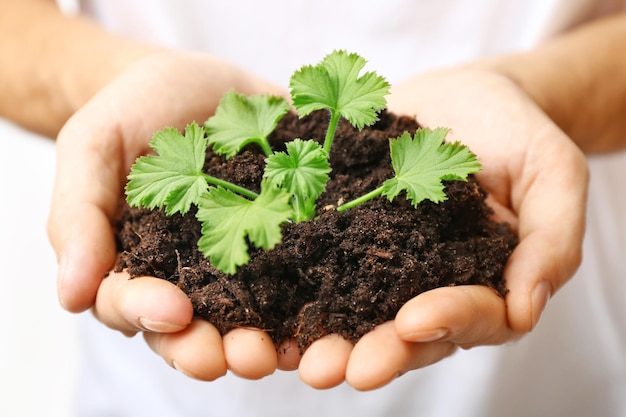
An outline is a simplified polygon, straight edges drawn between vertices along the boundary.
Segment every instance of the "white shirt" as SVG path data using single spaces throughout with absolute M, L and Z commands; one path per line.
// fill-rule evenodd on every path
M 304 64 L 316 62 L 334 49 L 345 49 L 356 52 L 368 59 L 372 68 L 393 82 L 429 68 L 455 64 L 489 55 L 531 47 L 539 41 L 580 21 L 624 6 L 624 0 L 560 0 L 515 1 L 475 0 L 470 3 L 456 0 L 318 0 L 311 1 L 255 0 L 222 1 L 188 0 L 182 3 L 164 0 L 140 0 L 128 1 L 80 0 L 83 10 L 96 18 L 112 30 L 140 39 L 180 48 L 205 51 L 239 64 L 255 73 L 281 85 L 286 84 L 292 72 Z

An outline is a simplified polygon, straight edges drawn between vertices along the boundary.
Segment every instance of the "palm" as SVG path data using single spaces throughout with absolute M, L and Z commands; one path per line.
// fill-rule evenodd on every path
M 564 269 L 556 272 L 561 276 L 553 282 L 555 291 L 570 277 L 577 266 L 583 230 L 584 211 L 587 180 L 587 170 L 584 156 L 568 138 L 509 80 L 494 74 L 475 70 L 462 70 L 438 73 L 409 81 L 405 87 L 400 84 L 391 100 L 392 110 L 416 114 L 419 121 L 427 125 L 444 125 L 452 128 L 451 137 L 467 144 L 479 157 L 485 169 L 477 176 L 490 195 L 490 203 L 500 218 L 511 223 L 518 230 L 522 242 L 530 233 L 561 227 L 567 235 L 557 237 L 563 246 L 563 258 L 559 261 Z M 517 328 L 513 322 L 513 327 L 520 331 L 529 331 L 527 324 Z
M 450 354 L 456 346 L 467 348 L 479 345 L 506 343 L 531 330 L 537 322 L 547 298 L 570 278 L 579 264 L 584 222 L 587 170 L 583 155 L 557 127 L 510 81 L 496 74 L 472 70 L 450 70 L 417 77 L 393 88 L 389 101 L 390 110 L 400 114 L 415 115 L 421 124 L 432 128 L 443 126 L 452 128 L 450 138 L 465 143 L 477 154 L 484 168 L 477 178 L 489 194 L 489 202 L 499 220 L 509 222 L 519 234 L 520 242 L 505 270 L 505 277 L 509 291 L 505 301 L 486 288 L 473 286 L 442 288 L 421 294 L 405 304 L 394 320 L 370 332 L 352 348 L 331 339 L 316 343 L 305 354 L 300 365 L 300 373 L 304 380 L 317 387 L 328 387 L 341 382 L 344 377 L 354 386 L 361 389 L 372 389 L 385 384 L 399 374 L 434 363 Z M 330 365 L 341 370 L 332 372 Z

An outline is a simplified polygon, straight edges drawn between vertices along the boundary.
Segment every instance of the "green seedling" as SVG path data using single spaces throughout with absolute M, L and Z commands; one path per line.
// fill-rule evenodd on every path
M 204 129 L 194 122 L 187 126 L 184 135 L 175 129 L 167 128 L 155 134 L 150 144 L 157 154 L 139 157 L 132 168 L 126 190 L 128 204 L 154 209 L 163 207 L 166 214 L 185 213 L 195 204 L 198 208 L 196 216 L 202 225 L 202 235 L 198 242 L 199 248 L 215 267 L 228 274 L 234 274 L 238 267 L 249 262 L 248 242 L 259 248 L 270 250 L 282 241 L 281 225 L 288 221 L 298 222 L 311 220 L 316 214 L 316 200 L 324 192 L 331 171 L 329 155 L 338 121 L 342 116 L 359 130 L 376 122 L 380 111 L 385 108 L 389 85 L 383 78 L 371 72 L 360 75 L 366 61 L 358 55 L 335 50 L 315 66 L 304 66 L 292 76 L 290 83 L 293 106 L 299 116 L 304 117 L 317 110 L 329 110 L 330 122 L 322 145 L 313 139 L 295 139 L 287 143 L 285 152 L 273 151 L 267 138 L 290 108 L 283 98 L 264 95 L 246 96 L 231 91 L 224 95 L 213 117 L 206 121 Z M 445 200 L 443 180 L 466 180 L 468 175 L 479 171 L 481 167 L 476 157 L 462 143 L 444 143 L 449 128 L 417 129 L 413 137 L 409 132 L 390 140 L 390 153 L 395 175 L 376 189 L 337 208 L 342 212 L 384 194 L 391 201 L 403 191 L 414 206 L 427 199 L 437 203 Z M 206 174 L 202 170 L 208 148 L 229 159 L 250 144 L 258 144 L 267 157 L 260 194 Z

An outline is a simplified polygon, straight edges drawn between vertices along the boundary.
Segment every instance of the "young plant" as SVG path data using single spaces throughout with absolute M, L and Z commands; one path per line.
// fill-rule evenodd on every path
M 178 130 L 168 127 L 154 134 L 150 145 L 158 155 L 149 155 L 138 158 L 132 168 L 128 177 L 129 181 L 126 187 L 127 201 L 130 206 L 139 206 L 151 209 L 164 207 L 166 214 L 183 213 L 188 212 L 192 204 L 197 204 L 199 197 L 207 190 L 208 184 L 224 187 L 253 199 L 258 195 L 246 189 L 205 174 L 202 170 L 205 160 L 208 143 L 202 128 L 194 122 L 186 127 L 184 137 Z
M 443 180 L 466 180 L 467 176 L 480 170 L 481 166 L 476 157 L 467 147 L 458 142 L 450 143 L 443 143 L 449 129 L 445 128 L 437 128 L 433 130 L 426 128 L 419 128 L 413 137 L 407 132 L 395 139 L 390 139 L 390 150 L 392 166 L 395 174 L 393 178 L 386 180 L 381 186 L 365 195 L 338 207 L 337 210 L 341 212 L 357 206 L 378 196 L 385 195 L 391 202 L 400 192 L 404 191 L 414 207 L 426 199 L 436 203 L 444 201 L 447 197 L 444 191 Z
M 330 173 L 329 155 L 339 118 L 344 117 L 355 127 L 361 129 L 374 123 L 385 106 L 389 85 L 382 77 L 370 72 L 360 75 L 366 61 L 357 55 L 335 50 L 315 66 L 304 66 L 292 76 L 290 83 L 293 104 L 298 116 L 303 117 L 316 110 L 327 109 L 330 113 L 330 121 L 322 147 L 316 140 L 295 139 L 287 143 L 285 152 L 273 152 L 267 138 L 290 108 L 284 99 L 265 95 L 245 96 L 232 91 L 223 97 L 213 117 L 206 121 L 204 130 L 194 123 L 186 127 L 184 135 L 170 127 L 154 135 L 150 145 L 158 154 L 139 157 L 132 168 L 126 189 L 128 205 L 165 209 L 166 214 L 187 213 L 192 205 L 199 207 L 196 216 L 202 225 L 202 236 L 198 241 L 199 248 L 217 269 L 231 275 L 250 260 L 247 241 L 259 248 L 270 250 L 282 240 L 281 225 L 288 221 L 307 221 L 315 216 L 317 198 L 324 192 Z M 419 129 L 412 138 L 408 131 L 398 138 L 390 139 L 390 152 L 395 175 L 373 191 L 337 208 L 342 212 L 383 194 L 391 201 L 404 191 L 414 207 L 426 198 L 438 203 L 446 199 L 442 180 L 463 180 L 480 169 L 477 158 L 461 143 L 444 143 L 448 128 Z M 267 157 L 260 194 L 206 174 L 202 171 L 208 147 L 229 159 L 247 145 L 258 144 Z
M 297 113 L 301 117 L 305 116 L 316 110 L 326 109 L 330 111 L 331 117 L 324 143 L 323 148 L 329 154 L 339 118 L 343 116 L 355 127 L 361 129 L 372 124 L 378 120 L 377 114 L 387 106 L 385 97 L 389 92 L 390 85 L 384 78 L 377 75 L 373 72 L 368 72 L 360 76 L 359 75 L 366 63 L 365 59 L 354 53 L 349 54 L 344 51 L 336 51 L 326 56 L 319 64 L 312 66 L 304 66 L 291 77 L 290 84 L 292 100 Z
M 271 155 L 272 151 L 267 138 L 275 129 L 279 120 L 289 111 L 289 105 L 284 99 L 279 97 L 258 95 L 254 96 L 245 96 L 231 90 L 223 96 L 214 116 L 205 121 L 205 127 L 209 140 L 215 154 L 224 155 L 229 158 L 238 153 L 242 148 L 250 143 L 255 143 L 259 145 L 267 156 Z
M 257 247 L 269 250 L 281 241 L 280 225 L 292 217 L 292 212 L 287 191 L 263 183 L 259 194 L 202 172 L 208 146 L 208 141 L 202 128 L 193 122 L 186 127 L 184 137 L 177 129 L 167 128 L 155 134 L 150 144 L 157 154 L 139 157 L 131 169 L 126 188 L 128 205 L 150 208 L 165 208 L 166 214 L 187 213 L 192 204 L 198 206 L 197 217 L 202 224 L 202 238 L 198 241 L 199 248 L 215 267 L 228 274 L 235 273 L 237 267 L 248 262 L 249 258 L 246 237 Z
M 270 183 L 278 187 L 286 189 L 291 195 L 291 201 L 294 212 L 294 221 L 298 222 L 310 220 L 315 214 L 317 199 L 325 189 L 329 178 L 328 174 L 331 170 L 327 154 L 318 143 L 312 140 L 302 140 L 297 138 L 286 144 L 286 152 L 277 152 L 267 157 L 264 176 Z

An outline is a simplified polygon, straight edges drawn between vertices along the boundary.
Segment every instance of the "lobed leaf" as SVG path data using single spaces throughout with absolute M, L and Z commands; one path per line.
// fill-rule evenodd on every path
M 468 175 L 479 171 L 481 166 L 476 157 L 466 146 L 458 142 L 452 143 L 443 143 L 449 129 L 443 128 L 438 128 L 434 130 L 423 128 L 416 131 L 413 139 L 407 131 L 398 138 L 390 140 L 390 148 L 392 163 L 396 176 L 384 182 L 382 193 L 391 201 L 401 192 L 405 190 L 414 207 L 426 198 L 437 203 L 446 199 L 442 180 L 466 180 Z
M 300 117 L 305 116 L 316 110 L 327 109 L 334 113 L 338 113 L 359 129 L 372 124 L 378 120 L 377 114 L 387 105 L 385 97 L 389 92 L 389 83 L 382 77 L 372 72 L 368 72 L 360 76 L 359 75 L 366 63 L 365 59 L 356 54 L 343 51 L 334 51 L 323 59 L 318 65 L 302 67 L 299 71 L 295 72 L 290 81 L 291 95 L 296 111 Z
M 258 143 L 268 156 L 271 152 L 267 139 L 276 127 L 278 122 L 289 110 L 289 104 L 281 97 L 265 95 L 258 95 L 246 96 L 231 90 L 223 96 L 214 115 L 205 122 L 205 126 L 209 139 L 209 143 L 217 154 L 224 155 L 229 158 L 235 155 L 245 146 L 250 143 Z
M 286 144 L 287 152 L 277 152 L 266 159 L 266 165 L 264 177 L 277 186 L 285 188 L 292 194 L 308 199 L 315 199 L 324 191 L 331 170 L 326 153 L 318 143 L 312 140 L 304 141 L 300 139 L 296 139 Z
M 185 128 L 184 136 L 176 129 L 169 127 L 154 134 L 150 144 L 157 154 L 139 157 L 131 169 L 126 187 L 128 205 L 144 207 L 152 209 L 165 207 L 166 213 L 171 214 L 179 212 L 184 214 L 189 210 L 191 205 L 197 203 L 200 196 L 208 187 L 203 175 L 202 169 L 206 158 L 207 141 L 204 135 L 204 131 L 197 123 L 192 123 Z
M 289 201 L 290 197 L 287 192 L 263 181 L 259 197 L 252 201 L 221 187 L 215 187 L 204 193 L 199 202 L 197 217 L 202 224 L 202 235 L 198 243 L 200 249 L 215 267 L 228 274 L 234 274 L 238 266 L 246 264 L 249 260 L 248 247 L 246 238 L 257 247 L 268 250 L 273 249 L 282 239 L 280 225 L 290 219 L 293 214 Z

